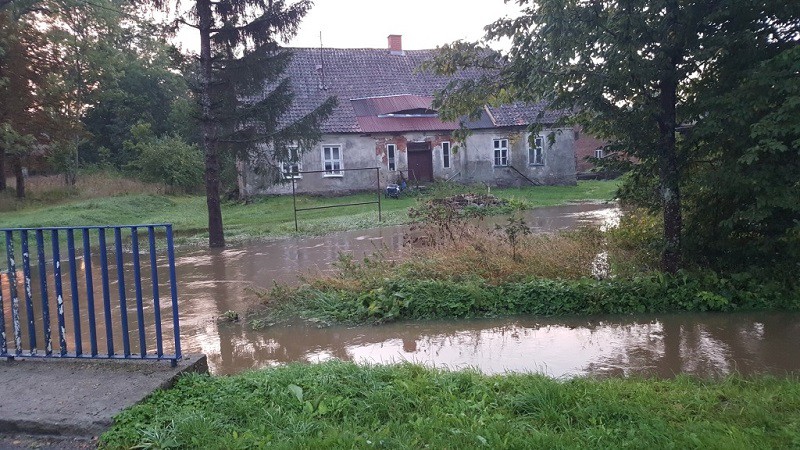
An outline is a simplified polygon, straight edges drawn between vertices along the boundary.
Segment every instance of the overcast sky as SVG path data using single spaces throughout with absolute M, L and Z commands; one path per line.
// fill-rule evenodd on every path
M 403 36 L 403 48 L 408 49 L 428 49 L 460 39 L 477 40 L 484 35 L 483 27 L 497 19 L 510 14 L 519 9 L 500 0 L 318 0 L 301 24 L 297 37 L 290 42 L 291 47 L 319 47 L 319 33 L 322 32 L 322 40 L 325 47 L 358 48 L 386 48 L 388 34 L 399 34 Z
M 520 9 L 514 4 L 507 5 L 500 0 L 316 0 L 314 6 L 301 23 L 297 36 L 287 44 L 292 47 L 320 47 L 320 31 L 323 45 L 329 48 L 386 48 L 388 34 L 402 34 L 404 49 L 428 49 L 460 39 L 477 40 L 484 35 L 483 27 L 501 17 L 512 15 Z M 185 49 L 197 51 L 197 30 L 186 29 L 180 33 L 179 39 Z

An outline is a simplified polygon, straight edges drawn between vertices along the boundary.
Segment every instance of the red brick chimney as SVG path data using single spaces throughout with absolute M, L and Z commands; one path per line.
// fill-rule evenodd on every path
M 402 35 L 388 35 L 388 47 L 390 54 L 395 55 L 404 55 L 404 52 L 402 48 Z

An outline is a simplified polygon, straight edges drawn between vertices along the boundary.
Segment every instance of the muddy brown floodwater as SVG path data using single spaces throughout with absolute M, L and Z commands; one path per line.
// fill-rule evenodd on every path
M 401 252 L 406 225 L 336 233 L 318 237 L 302 237 L 256 242 L 223 250 L 179 249 L 176 259 L 183 353 L 206 353 L 213 373 L 227 374 L 295 361 L 317 362 L 333 358 L 372 363 L 411 361 L 437 367 L 460 368 L 473 367 L 486 373 L 539 372 L 555 377 L 588 375 L 607 376 L 638 374 L 669 376 L 684 372 L 706 377 L 737 372 L 746 374 L 767 372 L 778 375 L 800 371 L 800 313 L 702 314 L 565 318 L 520 317 L 486 320 L 418 321 L 377 326 L 316 328 L 305 324 L 282 325 L 255 331 L 244 325 L 216 321 L 228 311 L 243 313 L 259 303 L 253 289 L 267 289 L 275 283 L 296 283 L 303 274 L 329 270 L 340 253 L 351 253 L 356 259 L 380 250 L 383 257 L 392 258 Z M 610 226 L 617 222 L 621 211 L 613 204 L 575 204 L 527 211 L 525 221 L 534 231 L 545 232 L 591 224 Z M 105 336 L 101 304 L 97 303 L 98 336 Z M 152 305 L 145 305 L 145 323 L 154 324 Z M 147 341 L 152 347 L 155 326 L 147 325 Z M 119 323 L 120 309 L 115 301 L 112 323 Z M 122 335 L 116 324 L 111 331 L 117 343 Z M 501 217 L 486 219 L 487 226 L 506 220 Z M 157 263 L 166 272 L 166 259 L 162 254 Z M 85 343 L 89 341 L 86 324 L 81 332 Z M 10 317 L 10 302 L 4 302 L 6 317 Z M 136 332 L 135 322 L 130 322 L 132 337 Z M 116 292 L 116 282 L 111 280 L 111 292 Z M 131 267 L 126 267 L 126 277 L 131 276 Z M 161 315 L 169 318 L 168 306 Z M 79 270 L 85 270 L 79 257 Z M 68 310 L 67 323 L 73 323 Z M 165 323 L 167 336 L 172 332 Z
M 303 273 L 328 270 L 341 252 L 352 253 L 357 259 L 381 249 L 387 257 L 402 250 L 404 226 L 335 233 L 320 237 L 281 239 L 218 251 L 199 249 L 180 252 L 177 262 L 180 290 L 183 345 L 186 351 L 207 353 L 213 373 L 227 374 L 295 361 L 323 361 L 331 358 L 367 362 L 413 361 L 431 366 L 455 368 L 473 367 L 487 373 L 518 372 L 541 372 L 551 376 L 647 374 L 670 376 L 680 372 L 708 376 L 734 372 L 783 374 L 800 369 L 800 348 L 797 337 L 800 330 L 800 314 L 690 314 L 659 316 L 584 318 L 511 318 L 487 320 L 423 321 L 376 326 L 315 328 L 301 323 L 253 331 L 245 325 L 218 323 L 215 319 L 228 311 L 244 312 L 258 300 L 249 287 L 268 288 L 274 281 L 292 283 Z M 554 231 L 588 224 L 613 225 L 621 215 L 616 205 L 580 204 L 529 210 L 524 219 L 535 231 Z

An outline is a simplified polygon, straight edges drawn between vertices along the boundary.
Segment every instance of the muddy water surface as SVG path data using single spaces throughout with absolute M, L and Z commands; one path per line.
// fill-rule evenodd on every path
M 212 371 L 221 375 L 294 361 L 321 361 L 333 358 L 365 362 L 413 361 L 432 366 L 455 368 L 473 367 L 487 373 L 518 372 L 541 372 L 551 376 L 647 374 L 669 376 L 678 373 L 712 376 L 734 372 L 783 374 L 800 369 L 800 314 L 698 314 L 588 318 L 513 318 L 469 321 L 419 322 L 350 328 L 346 327 L 315 328 L 300 324 L 278 326 L 255 332 L 244 325 L 217 322 L 227 311 L 244 312 L 259 302 L 254 290 L 269 288 L 274 282 L 295 283 L 304 274 L 328 270 L 341 253 L 351 253 L 358 259 L 377 250 L 390 259 L 402 252 L 404 226 L 336 233 L 321 237 L 295 238 L 258 242 L 223 250 L 185 249 L 178 251 L 176 263 L 179 288 L 182 346 L 184 353 L 201 352 L 208 355 Z M 535 231 L 546 232 L 589 224 L 611 225 L 620 217 L 615 205 L 570 205 L 529 211 L 524 219 Z M 119 306 L 114 299 L 109 324 L 118 352 L 121 335 Z M 105 316 L 100 301 L 95 306 L 99 352 L 104 354 Z M 146 304 L 143 321 L 149 348 L 153 346 L 153 307 Z M 128 311 L 133 352 L 137 352 L 138 321 L 133 310 Z M 81 317 L 84 352 L 88 352 L 90 339 L 85 314 Z M 67 308 L 67 342 L 73 342 L 73 318 Z M 166 273 L 166 260 L 160 255 L 159 272 Z M 4 302 L 5 318 L 10 318 L 10 302 Z M 101 277 L 96 263 L 92 268 L 96 281 Z M 79 257 L 80 277 L 85 277 L 85 267 Z M 116 282 L 111 280 L 110 292 L 117 292 Z M 172 331 L 165 320 L 165 333 L 170 336 Z M 490 218 L 496 223 L 504 223 L 504 218 Z M 55 311 L 55 300 L 51 298 L 51 311 Z M 161 315 L 170 317 L 168 306 Z
M 332 358 L 371 362 L 414 361 L 433 366 L 457 368 L 474 367 L 491 374 L 508 371 L 541 372 L 552 376 L 646 374 L 666 376 L 684 372 L 707 376 L 739 371 L 743 373 L 769 372 L 779 374 L 800 370 L 800 315 L 770 314 L 709 315 L 698 314 L 651 317 L 608 317 L 600 319 L 563 319 L 519 318 L 469 321 L 421 322 L 349 328 L 345 327 L 316 328 L 300 324 L 253 331 L 244 326 L 220 323 L 214 319 L 229 310 L 242 312 L 258 300 L 249 287 L 269 287 L 273 280 L 292 283 L 309 271 L 327 271 L 342 251 L 359 258 L 380 248 L 388 258 L 402 250 L 404 226 L 338 233 L 321 237 L 283 239 L 215 252 L 201 249 L 182 252 L 177 261 L 181 286 L 181 308 L 183 344 L 188 351 L 207 353 L 214 373 L 226 374 L 294 361 L 322 361 Z M 570 205 L 529 211 L 524 219 L 535 231 L 551 231 L 589 224 L 611 225 L 618 220 L 619 210 L 613 205 Z
M 584 318 L 525 318 L 419 322 L 348 328 L 342 327 L 315 328 L 306 326 L 277 327 L 256 332 L 229 325 L 220 327 L 219 352 L 209 355 L 217 373 L 230 373 L 294 361 L 318 362 L 333 358 L 372 363 L 411 361 L 434 367 L 461 368 L 472 367 L 491 374 L 508 372 L 537 372 L 556 377 L 581 376 L 655 375 L 665 377 L 686 373 L 709 377 L 739 372 L 743 374 L 770 373 L 781 375 L 800 370 L 800 347 L 797 342 L 800 331 L 800 314 L 759 313 L 755 314 L 692 314 L 655 316 Z

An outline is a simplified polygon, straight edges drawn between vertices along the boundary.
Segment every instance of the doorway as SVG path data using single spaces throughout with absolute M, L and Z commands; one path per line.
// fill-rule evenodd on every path
M 433 182 L 433 163 L 431 146 L 429 142 L 408 142 L 407 146 L 408 156 L 409 178 L 413 180 L 416 176 L 416 180 L 422 182 Z

